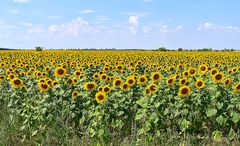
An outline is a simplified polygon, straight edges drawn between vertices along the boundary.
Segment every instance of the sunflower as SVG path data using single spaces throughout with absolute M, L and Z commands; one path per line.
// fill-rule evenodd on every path
M 150 89 L 149 88 L 145 88 L 145 90 L 143 92 L 144 95 L 146 95 L 150 94 Z
M 68 85 L 70 86 L 74 84 L 74 82 L 72 78 L 70 77 L 68 77 L 67 82 Z
M 187 78 L 182 78 L 180 81 L 180 85 L 182 86 L 186 85 L 187 82 L 189 82 Z
M 130 67 L 130 72 L 132 73 L 136 72 L 136 68 L 134 67 Z
M 50 67 L 45 67 L 45 71 L 48 72 L 50 71 Z
M 46 82 L 48 85 L 52 85 L 52 79 L 47 78 L 46 81 Z
M 195 83 L 195 85 L 198 89 L 202 89 L 205 85 L 204 81 L 202 80 L 197 80 Z
M 73 93 L 72 91 L 72 98 L 75 102 L 76 101 L 79 94 L 79 92 L 78 91 L 74 91 Z
M 221 83 L 224 78 L 224 74 L 223 74 L 219 72 L 220 73 L 215 74 L 215 76 L 213 76 L 214 81 L 217 83 Z
M 4 76 L 0 76 L 0 81 L 2 81 L 6 79 Z
M 100 92 L 104 91 L 103 90 L 103 87 L 99 87 L 98 90 Z
M 115 79 L 113 82 L 113 87 L 116 88 L 120 87 L 122 85 L 123 81 L 120 79 Z
M 111 87 L 109 85 L 105 85 L 103 88 L 103 92 L 107 94 L 110 92 L 111 92 Z
M 152 72 L 151 78 L 153 82 L 156 82 L 160 81 L 161 77 L 161 74 L 158 72 L 154 72 L 153 74 Z
M 157 91 L 157 87 L 158 87 L 156 84 L 152 83 L 145 88 L 148 89 L 149 89 L 151 94 L 155 93 Z
M 59 77 L 63 77 L 66 73 L 66 68 L 61 67 L 57 67 L 54 72 L 54 76 Z
M 43 83 L 39 83 L 38 86 L 39 90 L 43 92 L 47 92 L 49 90 L 50 86 L 47 84 Z
M 24 84 L 22 80 L 18 78 L 13 78 L 11 81 L 12 86 L 16 88 L 20 88 L 23 87 Z
M 210 71 L 210 75 L 213 76 L 218 73 L 218 70 L 216 68 L 212 68 Z
M 116 70 L 119 71 L 123 70 L 124 67 L 122 65 L 118 65 L 117 67 L 116 65 Z
M 73 73 L 75 77 L 79 77 L 81 74 L 82 73 L 78 70 L 75 70 L 77 71 L 73 71 L 75 72 Z
M 147 77 L 144 75 L 140 76 L 138 79 L 138 83 L 142 85 L 144 85 L 147 81 Z
M 234 90 L 236 93 L 240 93 L 240 81 L 235 87 L 234 85 Z
M 122 87 L 123 92 L 124 91 L 128 91 L 130 86 L 129 85 L 127 82 L 123 84 Z
M 227 78 L 224 82 L 224 85 L 227 86 L 231 85 L 232 81 L 232 79 L 231 78 Z
M 84 84 L 84 89 L 88 91 L 91 91 L 95 89 L 96 87 L 96 83 L 92 82 L 87 82 L 85 83 Z
M 184 71 L 183 74 L 186 78 L 189 74 L 189 71 Z
M 134 77 L 135 76 L 130 76 L 128 77 L 126 82 L 128 83 L 130 87 L 134 85 L 135 85 L 136 81 Z
M 175 78 L 172 77 L 170 78 L 167 80 L 166 79 L 166 83 L 169 87 L 170 86 L 174 85 L 175 81 Z
M 104 73 L 102 74 L 100 74 L 100 79 L 103 81 L 107 81 L 108 80 L 108 76 Z
M 189 86 L 183 86 L 179 88 L 179 92 L 178 95 L 182 97 L 184 97 L 190 94 L 191 91 Z
M 191 68 L 187 71 L 189 72 L 189 76 L 193 77 L 194 76 L 196 75 L 196 69 L 195 68 Z
M 205 73 L 208 69 L 207 65 L 203 64 L 199 66 L 200 73 Z
M 106 102 L 107 98 L 105 93 L 101 92 L 97 92 L 99 93 L 96 93 L 95 97 L 97 102 L 100 103 Z
M 59 84 L 58 81 L 53 81 L 51 85 L 54 87 Z
M 15 78 L 14 73 L 13 75 L 12 73 L 8 75 L 8 78 L 11 80 Z

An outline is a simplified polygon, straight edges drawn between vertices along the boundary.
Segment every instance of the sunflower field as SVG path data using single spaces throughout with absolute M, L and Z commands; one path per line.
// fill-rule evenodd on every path
M 10 140 L 24 143 L 28 141 L 44 145 L 72 145 L 67 141 L 75 136 L 85 144 L 90 146 L 94 141 L 101 145 L 111 144 L 114 140 L 116 146 L 124 141 L 138 145 L 144 144 L 163 145 L 175 138 L 182 146 L 188 142 L 192 144 L 204 143 L 208 140 L 219 142 L 226 142 L 239 141 L 240 111 L 240 52 L 179 52 L 173 51 L 169 52 L 151 51 L 91 51 L 75 50 L 27 51 L 0 51 L 0 111 L 7 110 L 8 123 L 17 123 L 17 132 L 16 137 Z M 52 139 L 47 142 L 49 137 L 55 137 Z

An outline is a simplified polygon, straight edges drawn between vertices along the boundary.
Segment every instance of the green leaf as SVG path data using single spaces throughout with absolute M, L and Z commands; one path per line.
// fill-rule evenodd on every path
M 220 109 L 223 107 L 223 103 L 219 102 L 217 104 L 217 108 Z
M 101 128 L 98 132 L 98 137 L 100 137 L 104 134 L 104 130 L 102 129 Z
M 222 133 L 223 132 L 217 130 L 213 132 L 212 135 L 214 141 L 219 142 L 221 141 Z
M 221 115 L 220 116 L 216 118 L 216 120 L 220 125 L 224 125 L 226 122 L 228 120 Z
M 180 124 L 180 127 L 182 131 L 184 131 L 188 129 L 190 125 L 190 121 L 189 121 L 185 119 L 183 119 Z
M 209 117 L 213 116 L 217 113 L 217 109 L 208 109 L 206 112 L 207 117 Z
M 159 107 L 161 103 L 159 102 L 158 102 L 153 105 L 157 108 Z
M 231 141 L 232 140 L 234 139 L 236 134 L 234 130 L 231 128 L 230 133 L 229 131 L 228 137 Z
M 145 129 L 142 128 L 138 130 L 137 134 L 140 135 L 144 133 L 145 133 Z
M 38 133 L 37 129 L 36 131 L 32 132 L 32 136 L 34 136 Z
M 235 124 L 236 123 L 239 121 L 240 117 L 240 115 L 239 114 L 234 112 L 233 115 L 232 120 Z
M 147 98 L 143 97 L 144 98 L 141 98 L 135 102 L 143 108 L 147 108 L 148 104 L 147 100 L 148 102 Z

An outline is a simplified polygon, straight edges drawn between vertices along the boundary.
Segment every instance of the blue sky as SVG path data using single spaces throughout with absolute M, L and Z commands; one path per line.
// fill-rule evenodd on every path
M 60 0 L 0 0 L 0 47 L 17 48 L 33 48 L 39 45 L 45 48 L 133 48 L 154 49 L 162 46 L 167 48 L 176 49 L 180 47 L 191 49 L 207 47 L 211 47 L 216 49 L 231 48 L 240 49 L 240 1 L 236 0 Z

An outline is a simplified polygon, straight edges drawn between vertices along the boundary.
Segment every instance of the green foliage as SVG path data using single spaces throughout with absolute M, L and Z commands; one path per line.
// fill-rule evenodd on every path
M 160 51 L 164 51 L 162 52 L 170 51 L 168 49 L 164 47 L 161 47 L 156 50 Z
M 40 46 L 36 46 L 38 47 L 35 47 L 36 51 L 42 51 L 43 49 L 44 48 Z

